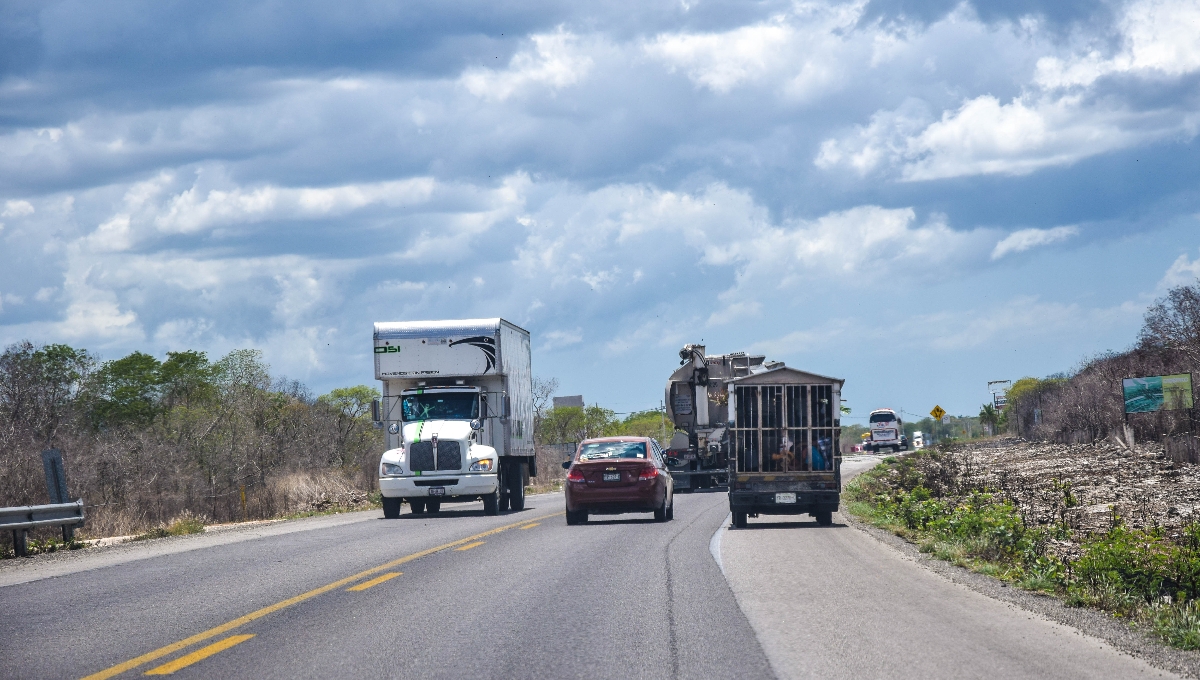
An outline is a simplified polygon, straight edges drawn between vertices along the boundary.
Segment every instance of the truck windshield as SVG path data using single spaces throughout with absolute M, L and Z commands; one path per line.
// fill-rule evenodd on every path
M 581 461 L 620 458 L 646 458 L 646 445 L 642 442 L 599 442 L 584 444 L 579 457 Z
M 470 420 L 478 418 L 479 408 L 478 394 L 472 392 L 429 392 L 421 394 L 413 394 L 402 396 L 402 417 L 404 421 L 435 420 Z

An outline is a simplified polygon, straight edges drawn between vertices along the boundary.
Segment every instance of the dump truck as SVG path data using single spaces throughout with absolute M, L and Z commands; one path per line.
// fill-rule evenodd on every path
M 687 450 L 669 452 L 676 459 L 682 454 L 695 457 L 680 461 L 690 468 L 680 472 L 691 479 L 724 477 L 727 482 L 730 508 L 735 528 L 745 528 L 748 516 L 810 514 L 822 525 L 830 524 L 840 501 L 840 405 L 843 380 L 787 367 L 784 363 L 742 353 L 707 356 L 703 345 L 686 345 L 680 353 L 683 363 L 667 383 L 667 413 L 688 442 Z M 717 467 L 724 465 L 723 475 L 716 475 Z
M 376 379 L 382 382 L 382 398 L 373 402 L 373 420 L 386 431 L 386 450 L 380 459 L 379 482 L 385 517 L 398 518 L 402 503 L 407 502 L 414 513 L 439 512 L 442 503 L 483 500 L 485 514 L 493 515 L 508 508 L 523 510 L 525 486 L 536 471 L 533 431 L 532 375 L 529 332 L 501 318 L 458 320 L 386 322 L 374 323 L 374 362 Z

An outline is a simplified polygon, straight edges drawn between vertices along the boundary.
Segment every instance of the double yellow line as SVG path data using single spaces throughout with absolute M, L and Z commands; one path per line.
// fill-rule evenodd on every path
M 411 554 L 265 607 L 222 624 L 85 677 L 81 680 L 105 680 L 201 642 L 223 634 L 268 615 L 375 574 L 444 550 L 452 549 L 513 528 L 529 524 L 532 519 L 525 520 L 495 528 L 478 534 Z M 243 641 L 249 637 L 235 636 L 241 638 L 220 649 L 212 649 L 213 653 Z M 542 519 L 565 514 L 561 512 L 537 517 Z M 218 643 L 194 653 L 207 652 Z M 189 662 L 197 661 L 212 654 L 206 654 Z M 182 657 L 180 662 L 189 657 Z

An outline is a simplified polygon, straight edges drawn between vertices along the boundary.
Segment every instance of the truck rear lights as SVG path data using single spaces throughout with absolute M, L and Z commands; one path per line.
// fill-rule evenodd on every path
M 585 478 L 583 474 L 579 469 L 573 469 L 568 472 L 567 477 L 568 482 L 585 483 Z
M 639 474 L 638 481 L 649 481 L 659 477 L 659 470 L 655 467 L 652 466 L 644 468 Z

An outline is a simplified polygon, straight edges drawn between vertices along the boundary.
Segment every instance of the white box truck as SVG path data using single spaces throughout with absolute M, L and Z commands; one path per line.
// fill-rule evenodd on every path
M 501 318 L 463 320 L 383 322 L 374 324 L 374 365 L 376 379 L 382 381 L 382 399 L 374 403 L 373 418 L 386 432 L 386 447 L 380 461 L 379 484 L 386 518 L 398 518 L 402 503 L 408 501 L 413 513 L 438 512 L 443 502 L 483 501 L 486 515 L 524 507 L 524 490 L 530 476 L 536 475 L 534 443 L 530 339 L 529 332 Z

